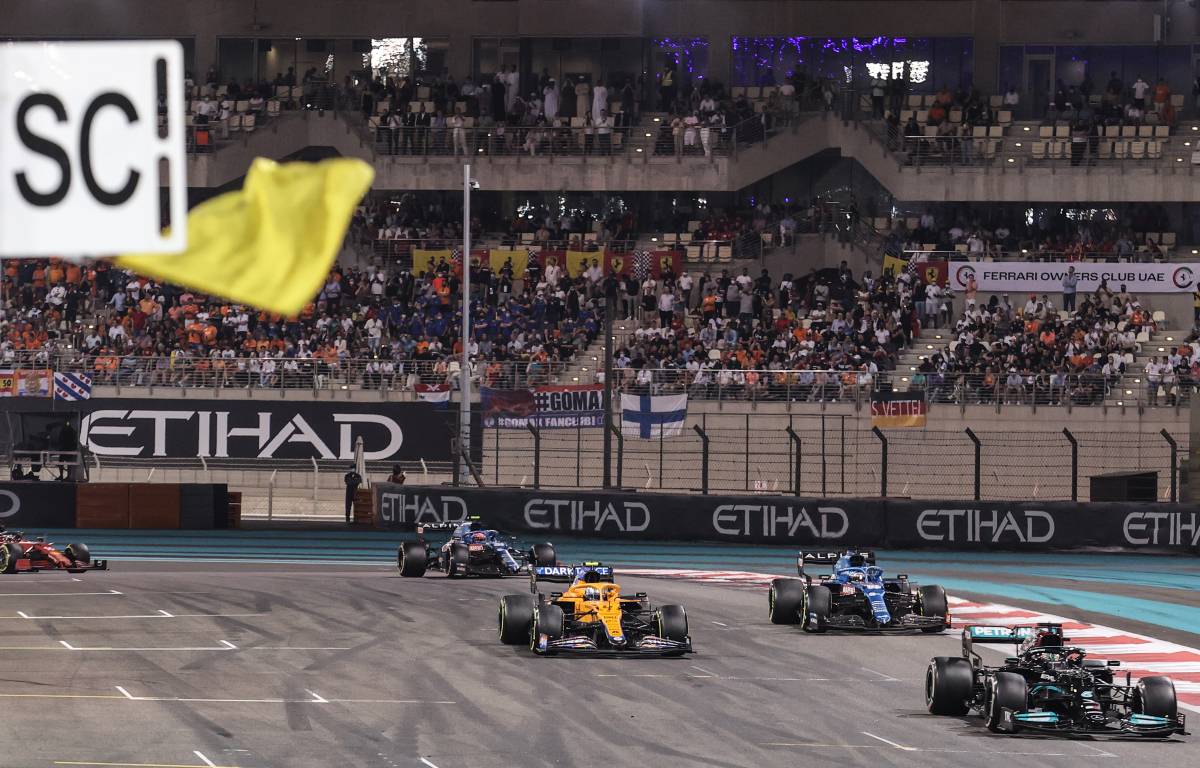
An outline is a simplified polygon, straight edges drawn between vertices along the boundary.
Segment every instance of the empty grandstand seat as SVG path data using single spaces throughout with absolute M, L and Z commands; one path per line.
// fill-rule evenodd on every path
M 1126 157 L 1128 153 L 1128 142 L 1124 140 L 1119 140 L 1113 143 L 1114 151 L 1114 157 L 1118 159 L 1122 159 Z
M 727 245 L 718 245 L 716 249 L 716 257 L 717 261 L 722 263 L 732 261 L 732 247 Z
M 1146 125 L 1138 126 L 1138 130 L 1137 134 L 1139 138 L 1150 138 L 1153 136 L 1154 126 Z
M 701 221 L 697 220 L 689 220 L 687 224 L 687 229 L 689 233 L 693 233 L 700 229 Z
M 253 113 L 249 113 L 242 116 L 242 130 L 246 132 L 250 132 L 254 130 L 256 126 L 256 115 Z
M 228 91 L 228 85 L 220 85 L 216 88 L 215 93 L 218 98 L 222 97 L 226 95 Z
M 914 231 L 920 227 L 920 217 L 907 217 L 905 221 L 906 227 L 909 231 Z
M 1169 138 L 1170 134 L 1170 127 L 1166 125 L 1154 126 L 1154 138 Z
M 1120 138 L 1121 132 L 1120 126 L 1112 125 L 1104 126 L 1104 135 L 1109 138 Z
M 1150 159 L 1161 159 L 1162 155 L 1162 142 L 1155 140 L 1147 142 L 1147 154 Z
M 585 118 L 581 117 L 572 117 L 571 120 L 571 124 L 570 124 L 572 128 L 585 128 Z
M 929 138 L 936 138 L 938 134 L 938 130 L 937 126 L 931 125 L 925 125 L 924 128 L 924 137 Z
M 419 86 L 417 89 L 417 98 L 423 101 L 431 99 L 431 88 L 428 86 Z
M 925 94 L 923 97 L 923 105 L 927 108 L 933 106 L 936 100 L 936 94 Z
M 476 118 L 469 116 L 464 117 L 464 128 L 474 128 L 476 125 Z
M 1031 143 L 1031 157 L 1036 160 L 1042 160 L 1046 159 L 1047 148 L 1046 147 L 1046 142 L 1042 141 L 1036 141 Z
M 673 233 L 666 233 L 662 235 L 662 241 L 665 243 L 672 243 L 672 244 L 677 242 L 677 234 Z
M 421 108 L 422 102 L 418 101 L 409 101 L 409 112 L 415 113 L 419 112 Z
M 751 86 L 746 88 L 746 98 L 753 100 L 761 98 L 761 87 L 757 86 Z
M 910 94 L 907 98 L 907 104 L 910 109 L 919 109 L 922 105 L 922 96 L 919 94 Z
M 1054 137 L 1060 139 L 1065 139 L 1070 137 L 1070 126 L 1067 124 L 1056 124 L 1054 130 Z
M 276 98 L 286 98 L 290 96 L 290 86 L 276 86 L 274 90 Z
M 1146 155 L 1146 141 L 1137 140 L 1130 142 L 1129 155 L 1132 159 L 1144 159 Z
M 961 123 L 963 118 L 963 110 L 960 108 L 954 108 L 950 110 L 949 117 L 950 121 L 954 123 Z
M 1152 314 L 1152 319 L 1156 324 L 1160 325 L 1165 324 L 1167 318 L 1163 310 L 1155 310 Z
M 267 102 L 266 106 L 267 108 L 267 114 L 270 116 L 279 116 L 281 109 L 281 103 L 275 99 Z
M 390 101 L 385 99 L 386 100 L 380 100 L 376 105 L 376 113 L 381 115 L 389 111 L 390 107 Z
M 249 100 L 240 100 L 235 102 L 235 107 L 234 111 L 240 114 L 244 114 L 249 112 Z
M 520 238 L 520 242 L 523 244 L 533 243 L 534 239 L 534 233 L 521 233 Z
M 928 110 L 921 109 L 917 111 L 916 116 L 916 121 L 920 124 L 924 124 L 928 122 Z
M 680 233 L 677 240 L 681 243 L 690 243 L 692 239 L 692 232 L 686 232 L 684 233 Z
M 1185 98 L 1183 94 L 1172 94 L 1170 97 L 1170 102 L 1173 107 L 1177 110 L 1182 109 L 1184 105 Z
M 688 245 L 686 248 L 686 260 L 690 262 L 700 262 L 702 249 L 699 245 Z
M 1121 137 L 1127 139 L 1136 138 L 1137 132 L 1137 126 L 1127 125 L 1123 125 L 1121 128 Z
M 735 86 L 730 89 L 731 97 L 736 98 L 740 97 L 745 95 L 746 89 L 744 86 Z
M 1176 232 L 1163 232 L 1160 236 L 1159 244 L 1165 247 L 1174 247 L 1176 244 Z
M 1101 140 L 1097 145 L 1097 149 L 1098 157 L 1102 159 L 1111 159 L 1113 155 L 1113 142 L 1108 140 Z
M 228 130 L 232 132 L 241 130 L 243 117 L 244 116 L 235 114 L 236 115 L 231 115 L 228 121 Z
M 997 109 L 1003 106 L 1003 95 L 994 94 L 989 96 L 989 104 L 993 109 Z
M 910 109 L 904 109 L 900 111 L 900 119 L 901 123 L 907 123 L 909 119 L 915 117 L 917 111 Z
M 598 236 L 598 234 L 594 232 L 584 233 L 584 243 L 596 243 Z
M 1050 159 L 1060 159 L 1063 157 L 1064 149 L 1064 142 L 1056 140 L 1048 142 L 1048 152 Z
M 995 126 L 988 126 L 988 136 L 991 138 L 1000 138 L 1004 136 L 1004 127 L 999 125 Z
M 972 126 L 972 134 L 973 138 L 987 138 L 987 126 Z
M 1001 110 L 997 112 L 997 122 L 1003 126 L 1007 126 L 1011 124 L 1013 119 L 1012 112 L 1009 110 Z

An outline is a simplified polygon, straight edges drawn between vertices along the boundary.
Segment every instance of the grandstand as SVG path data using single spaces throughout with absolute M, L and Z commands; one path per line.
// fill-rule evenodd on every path
M 922 392 L 934 420 L 988 407 L 1057 433 L 1092 408 L 1139 414 L 1170 408 L 1181 440 L 1200 365 L 1192 290 L 1086 289 L 1068 298 L 1053 280 L 1033 293 L 948 285 L 947 265 L 1012 263 L 1102 268 L 1192 262 L 1200 253 L 1200 129 L 1195 10 L 1179 3 L 1165 23 L 1146 2 L 1036 4 L 1043 29 L 1089 30 L 1033 44 L 1021 29 L 1030 4 L 1012 0 L 906 3 L 842 2 L 813 16 L 806 3 L 703 2 L 703 11 L 684 16 L 657 3 L 581 4 L 575 19 L 528 26 L 533 1 L 413 3 L 403 25 L 383 6 L 344 15 L 305 1 L 164 16 L 49 21 L 16 0 L 8 34 L 14 38 L 175 35 L 185 49 L 189 185 L 196 201 L 239 181 L 252 157 L 358 156 L 376 167 L 376 186 L 358 210 L 338 262 L 321 292 L 297 318 L 282 318 L 133 275 L 101 262 L 11 261 L 4 264 L 0 367 L 88 374 L 98 395 L 341 397 L 403 402 L 460 386 L 461 271 L 472 269 L 470 376 L 477 388 L 603 384 L 605 296 L 614 299 L 614 391 L 642 395 L 684 393 L 695 402 L 809 414 L 847 405 L 862 414 L 878 392 Z M 463 257 L 460 188 L 464 160 L 476 175 L 470 253 Z

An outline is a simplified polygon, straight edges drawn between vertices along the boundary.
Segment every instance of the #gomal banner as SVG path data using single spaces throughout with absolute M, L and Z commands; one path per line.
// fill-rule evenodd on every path
M 524 429 L 531 425 L 540 429 L 588 427 L 603 427 L 603 385 L 551 385 L 525 389 L 508 390 L 484 387 L 481 391 L 481 406 L 483 426 L 487 428 Z
M 1196 289 L 1200 263 L 1121 263 L 1115 264 L 1019 262 L 972 262 L 954 261 L 949 264 L 949 280 L 954 291 L 966 290 L 971 275 L 975 278 L 978 290 L 987 293 L 1062 293 L 1064 279 L 1073 265 L 1077 279 L 1077 293 L 1093 293 L 1104 279 L 1113 292 L 1118 292 L 1123 284 L 1131 294 L 1158 293 L 1188 293 Z

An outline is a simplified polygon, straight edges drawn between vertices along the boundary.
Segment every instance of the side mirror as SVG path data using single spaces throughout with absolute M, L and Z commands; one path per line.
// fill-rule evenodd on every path
M 1117 660 L 1108 660 L 1106 664 L 1110 667 L 1119 667 L 1121 664 L 1121 662 Z
M 1005 666 L 1017 666 L 1020 662 L 1020 657 L 1006 657 L 1005 662 Z

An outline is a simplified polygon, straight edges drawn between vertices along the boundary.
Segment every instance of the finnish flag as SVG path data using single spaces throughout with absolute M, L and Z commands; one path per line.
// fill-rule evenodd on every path
M 646 439 L 677 436 L 682 433 L 686 420 L 687 394 L 654 396 L 627 394 L 622 394 L 622 432 L 626 435 L 631 435 Z

